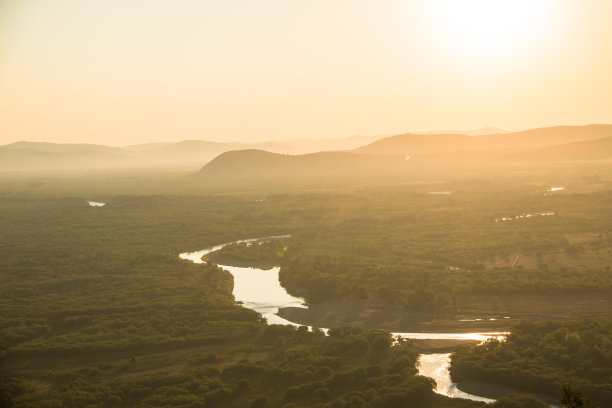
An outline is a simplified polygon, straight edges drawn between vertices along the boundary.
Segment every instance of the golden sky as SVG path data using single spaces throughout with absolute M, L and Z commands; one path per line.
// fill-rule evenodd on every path
M 123 145 L 146 142 L 197 139 L 224 141 L 256 141 L 276 139 L 345 137 L 355 135 L 388 135 L 408 131 L 472 129 L 490 125 L 511 130 L 562 124 L 612 123 L 612 0 L 307 0 L 213 0 L 1 0 L 0 4 L 0 145 L 19 140 Z

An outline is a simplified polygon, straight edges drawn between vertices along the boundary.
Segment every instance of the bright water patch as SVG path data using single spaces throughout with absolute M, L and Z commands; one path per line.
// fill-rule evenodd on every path
M 494 332 L 472 333 L 417 333 L 419 332 L 411 333 L 403 333 L 395 332 L 391 334 L 396 338 L 407 339 L 421 339 L 425 340 L 434 339 L 445 340 L 449 339 L 454 340 L 476 340 L 483 342 L 490 339 L 504 340 L 510 332 Z
M 219 265 L 222 269 L 226 270 L 232 274 L 234 278 L 234 285 L 233 294 L 236 301 L 242 302 L 244 307 L 254 310 L 266 318 L 269 324 L 288 324 L 298 326 L 298 324 L 289 321 L 277 315 L 279 308 L 292 307 L 306 308 L 304 299 L 292 296 L 280 285 L 279 278 L 279 273 L 280 267 L 275 267 L 267 270 L 256 268 L 248 268 L 223 265 Z
M 462 391 L 457 388 L 457 384 L 452 381 L 449 370 L 451 357 L 451 353 L 421 354 L 417 361 L 417 367 L 419 375 L 431 378 L 437 382 L 433 392 L 453 398 L 461 398 L 491 403 L 496 400 L 488 398 L 470 394 Z
M 545 193 L 543 194 L 548 195 L 565 194 L 565 187 L 552 187 L 548 189 L 547 189 Z
M 512 217 L 504 217 L 495 219 L 496 223 L 502 221 L 500 222 L 519 220 L 526 219 L 534 217 L 543 216 L 550 216 L 555 215 L 555 212 L 540 212 L 542 213 L 525 214 L 519 215 Z

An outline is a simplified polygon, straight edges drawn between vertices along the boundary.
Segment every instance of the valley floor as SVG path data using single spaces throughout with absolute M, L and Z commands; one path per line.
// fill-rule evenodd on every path
M 517 295 L 495 296 L 477 295 L 465 296 L 458 299 L 457 312 L 431 311 L 411 311 L 404 306 L 375 303 L 364 301 L 330 301 L 312 304 L 307 308 L 286 308 L 279 311 L 281 317 L 301 324 L 322 327 L 335 327 L 351 325 L 360 327 L 385 329 L 394 332 L 473 332 L 504 331 L 522 319 L 537 320 L 596 319 L 612 319 L 612 298 L 608 293 L 594 292 L 559 295 L 531 295 L 525 294 Z

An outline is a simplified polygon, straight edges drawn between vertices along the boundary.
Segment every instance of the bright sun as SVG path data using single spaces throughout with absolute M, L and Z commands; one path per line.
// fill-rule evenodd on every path
M 550 28 L 548 23 L 554 8 L 554 0 L 435 0 L 427 2 L 428 12 L 433 27 L 440 39 L 455 51 L 463 55 L 478 58 L 488 58 L 509 57 L 515 54 L 522 47 L 529 45 L 534 39 L 543 34 Z

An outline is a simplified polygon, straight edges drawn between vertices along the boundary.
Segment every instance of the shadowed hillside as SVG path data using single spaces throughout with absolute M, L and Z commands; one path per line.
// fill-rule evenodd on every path
M 305 175 L 342 174 L 398 169 L 406 164 L 404 158 L 399 156 L 382 156 L 362 155 L 346 152 L 324 152 L 302 155 L 285 155 L 252 149 L 227 152 L 220 155 L 204 166 L 199 173 L 203 176 L 219 178 L 234 178 L 269 177 Z

